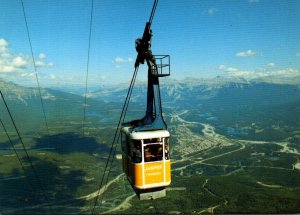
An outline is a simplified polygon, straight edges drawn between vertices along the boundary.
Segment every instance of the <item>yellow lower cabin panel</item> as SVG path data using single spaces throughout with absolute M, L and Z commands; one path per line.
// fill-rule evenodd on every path
M 132 185 L 138 189 L 147 189 L 156 187 L 167 186 L 170 184 L 171 180 L 171 165 L 170 160 L 158 162 L 142 163 L 137 164 L 131 162 L 131 159 L 125 158 L 123 161 L 123 167 L 126 173 L 130 179 Z
M 168 159 L 165 163 L 166 168 L 165 173 L 166 171 L 166 182 L 171 182 L 171 161 L 169 160 Z
M 145 163 L 144 165 L 144 169 L 145 185 L 160 183 L 164 182 L 164 162 L 156 162 L 152 163 Z
M 143 186 L 143 177 L 142 168 L 142 164 L 132 164 L 132 169 L 134 170 L 133 173 L 134 173 L 132 177 L 132 182 L 135 187 L 139 187 Z

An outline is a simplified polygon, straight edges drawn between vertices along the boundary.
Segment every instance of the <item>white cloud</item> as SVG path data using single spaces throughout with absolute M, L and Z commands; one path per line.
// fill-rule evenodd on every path
M 15 67 L 8 65 L 3 65 L 5 66 L 0 66 L 0 72 L 7 73 L 13 72 L 17 69 Z
M 49 78 L 52 79 L 56 79 L 57 78 L 55 74 L 49 74 Z
M 13 56 L 11 54 L 7 53 L 2 53 L 1 56 L 1 58 L 11 58 Z
M 219 70 L 225 70 L 226 68 L 226 66 L 224 65 L 219 65 Z
M 120 57 L 116 57 L 114 60 L 114 62 L 118 63 L 122 62 L 125 62 L 126 60 L 124 58 Z
M 276 77 L 287 77 L 291 78 L 295 77 L 300 76 L 300 70 L 298 69 L 289 68 L 278 70 L 262 70 L 258 71 L 250 70 L 243 70 L 231 67 L 228 67 L 224 65 L 220 65 L 219 68 L 221 70 L 224 72 L 225 72 L 234 77 L 249 79 L 251 79 L 265 77 L 271 76 Z
M 122 57 L 118 57 L 120 56 L 116 57 L 113 61 L 112 59 L 112 63 L 123 63 L 132 62 L 133 60 L 133 58 L 129 57 L 127 59 Z
M 218 13 L 218 9 L 216 8 L 209 8 L 207 12 L 209 15 L 212 15 L 216 13 L 217 11 Z
M 43 53 L 40 53 L 39 56 L 40 59 L 45 59 L 46 57 L 47 56 Z
M 51 67 L 54 65 L 52 63 L 48 63 L 43 61 L 36 61 L 35 63 L 36 67 Z
M 246 71 L 240 70 L 236 68 L 230 67 L 228 67 L 224 65 L 220 65 L 219 68 L 221 70 L 231 75 L 231 76 L 238 77 L 242 77 L 247 78 L 244 76 L 251 76 L 252 72 L 250 71 Z
M 267 64 L 269 67 L 274 67 L 276 64 L 272 62 Z
M 300 76 L 300 70 L 291 68 L 286 68 L 288 69 L 284 69 L 275 71 L 272 72 L 273 75 L 278 75 L 288 77 L 293 77 Z
M 235 73 L 242 72 L 237 69 L 238 68 L 229 67 L 225 69 L 227 70 L 226 71 L 230 73 Z
M 41 61 L 36 61 L 35 64 L 36 67 L 41 67 L 45 65 L 45 63 Z
M 21 73 L 20 76 L 23 77 L 32 77 L 36 74 L 32 72 L 24 72 L 26 73 Z
M 252 57 L 256 55 L 258 53 L 252 50 L 248 50 L 246 51 L 236 53 L 236 56 L 239 57 Z
M 14 58 L 13 59 L 11 63 L 12 66 L 14 67 L 21 68 L 25 68 L 28 64 L 28 63 L 23 57 L 19 56 L 18 56 Z
M 27 73 L 28 66 L 32 65 L 31 61 L 31 57 L 30 55 L 16 54 L 9 53 L 9 52 L 8 48 L 9 44 L 5 39 L 0 39 L 0 73 L 11 73 L 16 72 L 23 73 Z M 46 56 L 44 53 L 40 53 L 42 54 L 39 54 L 39 60 L 35 62 L 37 67 L 49 67 L 53 66 L 53 64 L 45 61 Z
M 8 43 L 5 39 L 1 38 L 0 39 L 0 52 L 4 52 L 3 53 L 7 51 L 8 49 Z
M 229 73 L 233 73 L 238 72 L 238 69 L 232 67 L 228 67 L 224 65 L 220 65 L 219 68 L 221 70 L 225 71 Z

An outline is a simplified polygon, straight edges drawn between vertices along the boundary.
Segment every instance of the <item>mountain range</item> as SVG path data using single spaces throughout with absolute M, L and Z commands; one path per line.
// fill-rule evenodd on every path
M 162 103 L 165 114 L 170 114 L 177 110 L 188 110 L 187 119 L 193 119 L 200 122 L 208 122 L 215 126 L 221 133 L 228 134 L 228 129 L 236 132 L 229 132 L 234 136 L 240 137 L 241 134 L 248 138 L 256 139 L 265 138 L 269 139 L 286 138 L 292 133 L 300 127 L 300 121 L 298 117 L 300 114 L 300 86 L 291 82 L 287 83 L 285 79 L 281 84 L 278 80 L 271 79 L 267 82 L 263 80 L 248 81 L 243 79 L 237 79 L 222 77 L 217 77 L 212 79 L 198 79 L 190 78 L 180 81 L 167 78 L 162 80 L 160 84 Z M 0 79 L 0 88 L 13 108 L 17 118 L 20 118 L 22 122 L 30 122 L 29 118 L 36 119 L 42 119 L 41 104 L 38 88 L 23 87 L 10 82 L 10 84 Z M 54 89 L 46 89 L 42 88 L 41 92 L 45 105 L 46 116 L 50 119 L 77 119 L 83 115 L 84 97 L 84 93 L 78 91 L 77 94 Z M 94 113 L 109 117 L 104 120 L 117 118 L 127 93 L 128 89 L 128 84 L 121 84 L 119 85 L 102 87 L 87 94 L 87 108 L 88 114 L 92 119 Z M 131 98 L 131 102 L 128 111 L 129 116 L 138 114 L 142 116 L 145 110 L 147 86 L 145 82 L 137 82 L 134 87 Z M 116 110 L 115 115 L 112 114 L 111 110 Z M 3 104 L 0 107 L 3 111 Z M 258 132 L 263 128 L 263 132 Z
M 254 81 L 218 77 L 214 79 L 186 79 L 182 81 L 167 79 L 161 81 L 161 93 L 164 116 L 171 134 L 172 176 L 172 185 L 167 190 L 167 198 L 146 202 L 137 200 L 121 169 L 121 161 L 116 158 L 112 168 L 110 186 L 98 205 L 96 213 L 114 210 L 119 213 L 153 213 L 153 203 L 160 213 L 200 212 L 235 213 L 292 213 L 299 212 L 299 166 L 300 122 L 300 87 L 292 82 Z M 6 127 L 26 166 L 23 170 L 10 147 L 7 137 L 0 126 L 0 189 L 0 203 L 1 213 L 48 213 L 48 203 L 56 213 L 87 213 L 99 189 L 98 184 L 101 178 L 114 133 L 129 85 L 107 86 L 96 89 L 89 88 L 85 105 L 84 89 L 67 89 L 40 88 L 50 133 L 46 133 L 43 113 L 38 89 L 0 80 L 0 88 L 12 113 L 30 156 L 45 188 L 49 200 L 44 200 L 42 196 L 43 191 L 38 185 L 25 156 L 3 102 L 0 100 L 0 116 Z M 146 83 L 140 82 L 135 85 L 126 117 L 133 119 L 144 114 L 145 110 Z M 33 182 L 35 189 L 31 190 L 28 181 Z M 116 153 L 120 155 L 120 147 L 116 147 Z M 83 118 L 84 108 L 86 116 Z

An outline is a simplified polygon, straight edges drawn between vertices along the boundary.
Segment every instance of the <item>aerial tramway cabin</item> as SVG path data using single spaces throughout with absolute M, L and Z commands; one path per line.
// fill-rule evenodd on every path
M 165 187 L 169 186 L 171 182 L 171 174 L 170 147 L 170 134 L 167 129 L 162 113 L 161 100 L 159 84 L 159 77 L 170 76 L 170 55 L 152 55 L 151 48 L 151 40 L 152 34 L 151 25 L 158 0 L 155 0 L 149 21 L 147 22 L 144 30 L 143 37 L 136 40 L 136 50 L 138 53 L 135 64 L 135 72 L 128 92 L 129 100 L 137 72 L 140 64 L 147 63 L 148 69 L 148 76 L 146 113 L 143 118 L 124 123 L 121 130 L 122 160 L 123 171 L 127 176 L 129 182 L 141 200 L 154 199 L 166 196 Z
M 123 170 L 128 177 L 129 182 L 131 183 L 134 189 L 138 191 L 140 199 L 153 199 L 165 196 L 165 187 L 170 185 L 171 181 L 171 168 L 169 146 L 169 139 L 170 135 L 168 131 L 166 130 L 145 131 L 139 132 L 130 131 L 130 127 L 122 127 L 122 149 L 123 153 L 122 156 Z M 140 194 L 142 193 L 149 193 L 142 196 Z

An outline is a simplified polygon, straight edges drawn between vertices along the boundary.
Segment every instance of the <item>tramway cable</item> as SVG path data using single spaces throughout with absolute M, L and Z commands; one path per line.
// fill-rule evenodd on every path
M 19 140 L 21 143 L 23 149 L 25 153 L 27 160 L 29 163 L 30 167 L 32 170 L 37 181 L 38 185 L 42 191 L 43 197 L 44 195 L 45 200 L 49 202 L 49 198 L 47 197 L 45 188 L 43 186 L 36 170 L 29 155 L 22 138 L 18 129 L 15 122 L 11 112 L 8 106 L 4 96 L 1 90 L 0 89 L 0 94 L 4 103 L 6 109 L 12 122 L 16 132 Z M 49 208 L 52 213 L 52 209 L 50 206 Z
M 139 64 L 144 62 L 146 60 L 149 68 L 148 72 L 156 72 L 155 77 L 154 83 L 148 81 L 148 84 L 157 85 L 158 88 L 155 88 L 155 95 L 152 95 L 152 108 L 152 113 L 150 114 L 148 102 L 149 102 L 149 93 L 147 99 L 147 112 L 145 117 L 143 119 L 146 121 L 136 120 L 129 123 L 141 131 L 146 131 L 148 126 L 154 122 L 153 115 L 154 111 L 157 118 L 160 118 L 162 125 L 162 129 L 167 127 L 162 116 L 161 103 L 156 101 L 155 99 L 161 99 L 160 96 L 158 77 L 168 76 L 167 75 L 157 74 L 158 68 L 156 64 L 150 51 L 150 56 L 143 56 L 142 52 L 138 51 L 140 45 L 138 44 L 139 40 L 136 41 L 136 46 L 138 53 L 136 61 L 135 68 L 127 94 L 123 105 L 122 110 L 110 149 L 108 157 L 106 161 L 104 171 L 101 178 L 101 183 L 100 181 L 98 192 L 95 199 L 93 208 L 91 213 L 93 214 L 97 203 L 101 188 L 103 187 L 103 182 L 105 181 L 104 187 L 106 187 L 111 170 L 115 154 L 116 154 L 116 148 L 120 138 L 121 134 L 121 130 L 120 126 L 126 124 L 124 122 L 129 104 L 134 85 L 139 68 Z M 85 135 L 86 106 L 87 104 L 88 77 L 89 71 L 90 51 L 91 45 L 91 37 L 93 14 L 93 0 L 92 1 L 92 5 L 90 19 L 89 37 L 88 48 L 88 55 L 87 59 L 85 87 L 84 109 L 83 124 L 82 122 L 83 131 L 83 135 Z M 36 178 L 39 186 L 44 192 L 44 197 L 48 202 L 48 198 L 36 171 L 34 167 L 27 151 L 24 143 L 3 95 L 0 89 L 1 96 L 3 100 L 5 105 L 23 148 L 30 166 L 33 171 Z M 46 127 L 49 135 L 49 129 L 46 116 L 42 95 L 33 52 L 29 31 L 23 0 L 21 0 L 23 12 L 24 17 L 28 36 L 34 68 L 35 73 L 44 117 Z M 149 20 L 146 25 L 143 37 L 144 41 L 141 42 L 148 41 L 151 47 L 151 37 L 152 35 L 150 27 L 153 20 L 158 2 L 158 0 L 154 0 L 154 2 Z M 152 120 L 149 124 L 150 116 Z M 155 110 L 153 110 L 153 106 L 155 106 Z M 147 37 L 145 41 L 145 37 Z M 143 123 L 147 121 L 147 123 Z M 149 92 L 149 85 L 148 90 Z
M 116 138 L 120 131 L 120 127 L 121 123 L 124 118 L 125 111 L 127 108 L 130 98 L 130 97 L 134 83 L 138 71 L 138 67 L 136 67 L 129 87 L 125 100 L 125 101 L 123 105 L 121 114 L 118 122 L 117 127 L 115 131 L 114 137 L 111 145 L 109 155 L 106 161 L 105 166 L 101 179 L 100 184 L 99 182 L 98 192 L 95 199 L 93 208 L 91 214 L 94 214 L 94 211 L 97 203 L 101 188 L 103 185 L 104 180 L 105 176 L 108 176 L 111 170 L 110 168 L 107 174 L 106 174 L 110 159 L 111 159 L 111 156 L 114 149 L 115 146 L 116 148 L 116 142 L 117 144 Z
M 139 198 L 139 199 L 144 200 L 160 198 L 166 196 L 166 191 L 165 187 L 169 186 L 171 182 L 171 163 L 169 153 L 169 142 L 170 134 L 163 116 L 159 83 L 159 78 L 169 76 L 170 74 L 170 55 L 153 55 L 151 49 L 152 31 L 151 26 L 155 13 L 155 11 L 159 0 L 155 0 L 149 20 L 146 24 L 142 38 L 137 38 L 135 42 L 137 54 L 135 65 L 136 69 L 141 64 L 147 63 L 148 69 L 147 97 L 146 110 L 146 115 L 142 118 L 123 123 L 121 131 L 122 168 L 129 182 Z
M 13 150 L 19 162 L 24 173 L 24 175 L 27 181 L 30 186 L 33 193 L 34 193 L 35 190 L 33 185 L 29 178 L 27 176 L 25 168 L 21 159 L 14 145 L 14 144 L 9 135 L 5 125 L 4 124 L 1 118 L 0 117 L 0 122 L 2 126 L 5 133 L 6 133 L 7 139 L 8 139 Z M 50 207 L 51 208 L 52 207 L 48 206 L 51 211 Z
M 29 44 L 31 53 L 35 75 L 37 83 L 38 91 L 43 114 L 43 116 L 47 133 L 50 136 L 49 126 L 47 120 L 44 101 L 42 95 L 39 78 L 38 76 L 36 64 L 34 55 L 33 50 L 30 33 L 27 18 L 24 4 L 23 0 L 19 0 L 21 1 L 23 15 L 25 23 L 28 39 Z M 42 184 L 37 172 L 32 163 L 28 153 L 21 137 L 17 127 L 16 126 L 12 116 L 5 101 L 3 94 L 1 92 L 1 95 L 11 118 L 19 138 L 24 150 L 26 154 L 27 160 L 28 160 L 36 178 L 39 186 L 43 191 L 43 193 L 45 200 L 49 202 L 49 200 L 46 194 L 46 191 Z M 49 208 L 52 213 L 52 209 L 50 205 Z
M 148 22 L 149 22 L 151 26 L 152 22 L 156 9 L 158 2 L 158 0 L 155 0 L 154 3 L 153 7 L 152 8 L 151 14 Z
M 128 88 L 128 93 L 126 97 L 121 115 L 120 120 L 117 127 L 115 135 L 118 135 L 117 139 L 115 142 L 115 137 L 114 138 L 112 147 L 114 148 L 113 150 L 113 154 L 111 157 L 108 174 L 107 174 L 105 183 L 104 184 L 104 190 L 106 190 L 106 188 L 111 170 L 115 155 L 116 154 L 117 144 L 118 143 L 121 136 L 120 129 L 120 122 L 124 123 L 124 122 L 129 104 L 135 81 L 137 76 L 138 68 L 139 67 L 137 67 L 134 72 L 130 85 L 129 90 Z M 100 203 L 102 201 L 104 195 L 102 195 Z
M 18 154 L 12 141 L 4 124 L 1 118 L 0 117 L 0 122 L 3 128 L 4 132 L 5 132 L 8 139 L 10 143 L 12 148 L 13 148 L 14 153 L 15 153 L 18 160 L 22 168 L 22 169 L 24 172 L 25 174 L 25 169 L 21 159 Z
M 0 117 L 0 122 L 3 128 L 4 132 L 5 132 L 7 137 L 14 152 L 19 162 L 24 173 L 25 175 L 26 173 L 25 168 L 19 155 L 18 154 L 13 142 L 12 141 L 4 124 L 1 118 Z M 29 183 L 32 189 L 32 191 L 34 191 L 33 187 L 30 181 L 28 180 Z
M 139 67 L 139 65 L 137 65 L 134 72 L 130 85 L 129 90 L 128 88 L 128 93 L 126 97 L 121 115 L 120 119 L 121 120 L 123 124 L 124 122 L 129 104 L 135 81 L 136 81 L 137 74 Z M 112 158 L 114 158 L 116 151 L 117 144 L 119 141 L 121 134 L 119 129 L 120 123 L 120 121 L 119 122 L 116 131 L 115 136 L 119 133 L 120 134 L 115 142 L 115 137 L 114 138 L 113 143 L 115 143 L 114 147 Z M 154 16 L 158 1 L 159 0 L 155 0 L 153 5 L 150 17 L 148 23 L 150 23 L 151 25 Z M 103 185 L 105 186 L 107 185 L 109 176 L 112 166 L 114 159 L 111 159 L 111 161 L 105 184 Z M 103 194 L 102 197 L 103 199 Z
M 32 46 L 30 34 L 28 24 L 24 5 L 23 0 L 21 0 L 23 14 L 25 22 L 26 29 L 28 38 L 29 46 L 30 44 L 31 55 L 33 63 L 34 70 L 37 83 L 39 95 L 40 96 L 40 100 L 42 108 L 44 120 L 47 132 L 50 137 L 50 135 L 49 128 L 47 120 L 45 111 L 44 100 L 43 100 L 41 91 L 40 86 L 39 80 L 37 72 L 35 60 Z
M 142 53 L 139 46 L 138 42 L 143 42 L 148 49 L 151 45 L 151 39 L 152 33 L 150 28 L 153 20 L 158 1 L 159 0 L 155 0 L 154 2 L 149 20 L 146 24 L 145 30 L 143 35 L 143 39 L 136 39 L 136 47 L 138 54 L 135 65 L 135 69 L 131 81 L 122 110 L 112 143 L 102 176 L 100 184 L 98 188 L 98 192 L 95 199 L 93 208 L 92 213 L 93 215 L 98 199 L 104 180 L 105 180 L 103 193 L 105 192 L 112 166 L 116 152 L 117 143 L 118 143 L 121 135 L 121 131 L 120 126 L 123 126 L 128 123 L 124 123 L 130 99 L 136 78 L 139 66 L 139 64 L 144 62 L 145 58 L 147 60 L 148 68 L 148 85 L 147 108 L 147 115 L 143 119 L 149 117 L 153 117 L 153 110 L 148 106 L 155 105 L 155 115 L 162 120 L 162 124 L 156 129 L 162 129 L 166 127 L 166 125 L 161 115 L 162 111 L 160 101 L 160 96 L 159 87 L 155 89 L 155 96 L 153 92 L 149 92 L 149 88 L 153 87 L 153 84 L 158 85 L 158 77 L 168 76 L 169 74 L 164 75 L 162 74 L 157 74 L 158 70 L 155 60 L 151 58 L 150 60 L 146 57 L 153 57 L 151 53 Z M 155 84 L 149 80 L 150 72 L 156 72 L 156 76 L 154 79 Z M 136 123 L 137 129 L 141 120 L 135 120 L 129 123 L 131 125 Z M 151 121 L 147 126 L 148 126 L 154 122 Z M 101 201 L 102 203 L 103 196 L 102 194 Z M 162 65 L 160 68 L 162 73 Z M 159 99 L 159 102 L 154 100 Z M 150 56 L 143 56 L 144 54 Z M 166 185 L 170 183 L 167 181 Z M 148 108 L 151 109 L 149 112 Z M 104 179 L 106 176 L 106 180 Z M 146 50 L 149 51 L 149 49 Z
M 86 71 L 85 89 L 84 105 L 83 122 L 82 121 L 83 132 L 83 136 L 85 136 L 85 126 L 86 114 L 87 98 L 88 80 L 89 70 L 90 56 L 91 38 L 92 30 L 93 12 L 94 4 L 94 0 L 92 0 L 91 10 L 90 15 L 90 22 L 89 31 L 88 48 L 87 62 Z
M 138 71 L 138 67 L 137 67 L 134 72 L 131 81 L 127 94 L 122 110 L 121 114 L 116 130 L 111 147 L 111 151 L 108 158 L 107 163 L 108 164 L 110 160 L 109 168 L 108 172 L 106 176 L 106 180 L 103 178 L 105 178 L 105 174 L 107 167 L 108 166 L 105 166 L 105 170 L 102 177 L 95 203 L 98 201 L 98 197 L 100 192 L 100 190 L 103 184 L 104 179 L 105 180 L 104 187 L 104 192 L 106 189 L 106 185 L 107 185 L 113 162 L 115 154 L 116 154 L 117 143 L 119 142 L 120 135 L 121 135 L 120 131 L 120 127 L 121 123 L 123 123 L 126 116 L 126 114 L 130 99 Z M 102 195 L 100 203 L 102 201 L 104 195 Z M 119 133 L 119 135 L 116 141 L 116 137 Z M 112 155 L 111 157 L 111 153 L 112 151 Z

